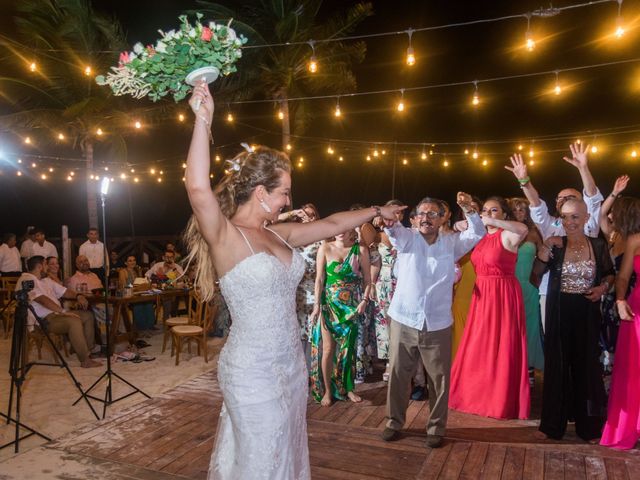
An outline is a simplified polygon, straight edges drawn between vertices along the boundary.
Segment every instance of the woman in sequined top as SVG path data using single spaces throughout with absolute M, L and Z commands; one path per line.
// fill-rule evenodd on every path
M 599 337 L 602 320 L 600 309 L 600 299 L 608 290 L 614 279 L 614 271 L 606 240 L 588 237 L 584 233 L 584 226 L 588 219 L 587 208 L 583 201 L 572 199 L 565 202 L 561 209 L 560 217 L 567 237 L 549 237 L 539 249 L 534 267 L 535 273 L 541 275 L 546 271 L 550 271 L 546 308 L 546 326 L 544 338 L 544 379 L 542 412 L 539 430 L 546 437 L 557 439 L 563 438 L 569 420 L 574 418 L 576 434 L 587 442 L 600 438 L 606 409 L 606 399 L 602 376 L 602 366 L 599 360 L 600 352 Z

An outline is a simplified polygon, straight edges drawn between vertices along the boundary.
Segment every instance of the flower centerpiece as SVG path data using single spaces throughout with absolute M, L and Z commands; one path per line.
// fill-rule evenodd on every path
M 161 38 L 153 45 L 144 46 L 140 43 L 134 44 L 133 51 L 121 53 L 118 66 L 112 67 L 108 74 L 96 76 L 96 82 L 100 85 L 108 85 L 115 95 L 130 95 L 137 99 L 147 96 L 154 102 L 170 94 L 176 102 L 184 99 L 196 82 L 204 80 L 210 83 L 220 75 L 226 76 L 236 71 L 235 63 L 242 55 L 241 46 L 248 41 L 243 35 L 238 36 L 230 26 L 231 19 L 227 25 L 210 22 L 207 27 L 201 23 L 203 15 L 198 12 L 196 22 L 192 26 L 186 15 L 180 16 L 180 29 L 167 32 L 159 31 Z

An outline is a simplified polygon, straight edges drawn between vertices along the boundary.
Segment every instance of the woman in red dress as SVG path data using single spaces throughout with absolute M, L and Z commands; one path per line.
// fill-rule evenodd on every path
M 521 287 L 515 274 L 518 247 L 529 231 L 525 224 L 511 220 L 512 216 L 505 200 L 499 197 L 492 197 L 484 202 L 481 214 L 488 233 L 476 246 L 471 257 L 477 276 L 467 322 L 451 373 L 450 408 L 469 413 L 501 419 L 528 418 L 530 409 L 525 313 Z

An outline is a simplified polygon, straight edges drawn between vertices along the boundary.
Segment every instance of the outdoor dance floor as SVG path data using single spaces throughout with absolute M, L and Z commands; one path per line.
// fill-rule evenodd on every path
M 424 446 L 425 435 L 423 430 L 428 413 L 428 402 L 411 402 L 408 413 L 408 431 L 398 442 L 386 443 L 379 438 L 384 422 L 385 385 L 381 382 L 364 384 L 359 391 L 365 400 L 361 405 L 341 401 L 326 409 L 310 402 L 308 411 L 309 439 L 313 479 L 431 479 L 483 478 L 490 479 L 640 479 L 640 452 L 636 450 L 626 453 L 584 443 L 574 436 L 572 425 L 565 441 L 559 442 L 540 442 L 534 438 L 536 421 L 499 421 L 455 413 L 450 414 L 448 433 L 445 446 L 439 449 L 429 449 Z M 217 418 L 222 398 L 213 370 L 159 396 L 139 403 L 105 420 L 79 430 L 45 446 L 51 454 L 54 449 L 62 458 L 80 460 L 84 465 L 101 464 L 101 469 L 111 464 L 109 479 L 205 479 L 215 434 Z M 539 387 L 534 393 L 534 404 L 539 411 Z

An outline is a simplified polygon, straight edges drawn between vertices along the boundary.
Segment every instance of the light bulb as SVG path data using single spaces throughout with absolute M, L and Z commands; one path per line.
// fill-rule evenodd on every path
M 220 155 L 215 155 L 215 162 L 220 162 L 221 160 L 221 159 Z
M 137 129 L 141 129 L 142 125 L 140 121 L 136 121 L 134 125 L 135 128 Z
M 413 66 L 416 62 L 416 60 L 413 47 L 410 46 L 407 48 L 406 63 L 409 66 Z
M 482 161 L 482 165 L 485 166 L 489 165 L 488 164 L 488 162 L 486 159 Z
M 477 93 L 474 93 L 472 100 L 472 105 L 477 106 L 480 102 L 479 97 Z
M 421 157 L 422 160 L 426 160 L 427 158 L 427 156 L 425 152 L 422 152 Z
M 71 177 L 70 175 L 66 177 L 68 181 L 70 181 L 74 178 L 72 177 Z
M 379 155 L 379 153 L 377 149 L 374 149 L 373 153 L 373 157 L 378 157 Z
M 98 136 L 102 136 L 103 134 L 103 130 L 100 128 L 99 127 L 96 131 L 96 133 Z
M 153 168 L 150 169 L 150 174 L 154 175 L 156 172 L 157 171 Z
M 555 95 L 560 95 L 560 94 L 562 90 L 560 85 L 558 84 L 556 84 L 554 90 Z
M 27 144 L 31 144 L 31 140 L 30 137 L 27 137 L 24 139 L 24 143 Z
M 227 115 L 226 120 L 228 123 L 232 123 L 234 121 L 234 117 L 232 113 L 229 112 Z
M 341 110 L 339 105 L 337 105 L 334 112 L 334 116 L 336 117 L 340 117 L 341 115 Z
M 65 138 L 64 134 L 63 133 L 59 133 L 58 135 L 58 139 L 60 140 L 64 140 Z
M 464 152 L 465 155 L 468 155 L 469 154 L 469 150 L 467 149 L 465 149 Z
M 397 105 L 397 111 L 399 112 L 403 112 L 405 108 L 404 102 L 401 99 Z
M 406 166 L 407 164 L 408 166 L 408 161 L 405 157 L 402 161 L 402 164 Z
M 449 165 L 449 162 L 446 160 L 443 161 L 443 166 L 446 167 L 450 166 Z
M 371 161 L 371 156 L 369 155 L 366 156 L 366 161 Z
M 70 171 L 69 174 L 69 175 L 73 177 L 74 175 L 75 177 L 75 173 L 74 171 Z
M 283 120 L 284 118 L 284 112 L 281 110 L 279 110 L 277 115 L 280 120 Z
M 625 29 L 620 25 L 618 25 L 615 32 L 615 36 L 618 38 L 620 38 L 624 35 L 625 31 Z
M 92 68 L 90 66 L 86 66 L 84 70 L 84 74 L 87 76 L 90 76 L 92 73 Z
M 46 174 L 42 174 L 41 177 L 42 180 L 46 180 L 47 179 L 47 175 Z
M 474 159 L 478 159 L 478 155 L 479 156 L 477 151 L 474 151 L 472 155 L 473 160 Z
M 341 155 L 339 158 L 340 163 L 341 162 L 343 162 L 343 158 Z
M 187 166 L 187 164 L 186 163 L 182 163 L 182 167 L 184 170 Z
M 531 166 L 534 166 L 535 162 L 532 158 L 529 162 L 530 167 Z
M 32 168 L 36 168 L 36 164 L 34 161 L 31 165 Z
M 594 144 L 591 148 L 591 152 L 592 154 L 596 154 L 598 151 L 598 147 L 595 145 Z
M 386 155 L 387 151 L 386 153 L 386 150 L 383 149 L 381 152 L 382 155 Z
M 291 144 L 287 144 L 285 148 L 286 148 L 287 151 L 291 151 L 292 149 L 292 148 Z
M 157 180 L 158 183 L 161 183 L 162 182 L 162 178 L 160 177 L 158 177 Z
M 51 173 L 55 170 L 53 169 L 55 168 L 51 167 L 47 170 Z
M 534 154 L 534 150 L 532 149 L 530 149 L 528 154 L 530 158 L 533 158 L 535 153 Z
M 181 113 L 178 115 L 178 119 L 180 122 L 184 122 L 185 120 L 185 115 Z
M 526 40 L 526 47 L 528 51 L 533 51 L 535 48 L 536 43 L 534 39 L 529 36 L 528 36 Z
M 22 176 L 22 172 L 21 171 L 17 171 L 16 175 L 18 176 Z
M 139 179 L 138 177 L 134 177 L 134 183 L 139 183 Z
M 304 157 L 300 156 L 302 157 L 299 157 L 299 163 L 304 163 Z
M 120 179 L 123 180 L 125 180 L 127 177 L 125 173 L 121 173 L 120 175 Z
M 315 55 L 312 55 L 308 64 L 308 69 L 310 73 L 316 73 L 318 69 L 318 66 L 317 61 Z
M 523 145 L 521 144 L 519 145 L 518 145 L 517 149 L 520 151 L 524 150 L 523 149 Z
M 331 155 L 332 153 L 333 155 L 334 151 L 332 147 L 330 145 L 327 149 L 327 153 Z
M 636 158 L 638 155 L 636 150 L 634 149 L 631 153 L 631 157 L 634 158 Z
M 37 66 L 36 62 L 31 62 L 29 66 L 29 70 L 32 72 L 35 72 L 37 70 Z
M 130 171 L 131 173 L 135 173 L 135 169 L 133 168 L 131 168 Z

